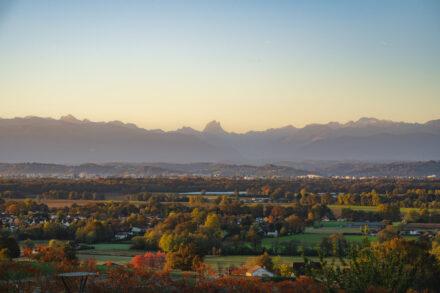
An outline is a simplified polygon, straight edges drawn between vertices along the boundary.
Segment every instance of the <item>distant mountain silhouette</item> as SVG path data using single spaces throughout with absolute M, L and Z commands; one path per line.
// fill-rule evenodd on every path
M 171 163 L 216 162 L 250 164 L 286 161 L 321 160 L 405 161 L 440 160 L 440 119 L 422 123 L 395 122 L 371 118 L 363 118 L 343 124 L 336 122 L 324 124 L 311 124 L 299 129 L 291 125 L 264 131 L 251 131 L 240 134 L 225 131 L 217 121 L 209 122 L 202 132 L 185 126 L 177 131 L 147 130 L 132 124 L 118 121 L 104 122 L 95 122 L 77 119 L 70 114 L 58 120 L 50 118 L 31 117 L 8 119 L 0 119 L 0 162 L 34 162 L 80 164 L 90 162 L 96 163 L 109 162 L 166 162 Z
M 226 134 L 219 121 L 214 120 L 210 122 L 205 126 L 205 127 L 203 131 L 205 133 L 216 134 L 221 134 L 219 135 Z
M 30 162 L 65 163 L 108 162 L 116 161 L 131 162 L 145 161 L 152 162 L 181 162 L 204 161 L 241 160 L 242 158 L 238 152 L 231 148 L 224 148 L 214 145 L 194 136 L 176 132 L 164 132 L 160 130 L 147 130 L 139 128 L 132 124 L 127 124 L 117 121 L 107 122 L 91 122 L 86 120 L 82 121 L 69 117 L 58 120 L 48 118 L 26 117 L 27 118 L 0 119 L 0 162 Z

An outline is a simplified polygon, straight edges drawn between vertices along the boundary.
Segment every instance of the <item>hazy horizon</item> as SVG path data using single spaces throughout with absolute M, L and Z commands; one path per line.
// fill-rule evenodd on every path
M 437 118 L 424 121 L 396 121 L 388 119 L 380 119 L 376 117 L 358 117 L 357 119 L 345 121 L 329 121 L 320 123 L 314 122 L 307 124 L 299 126 L 293 124 L 281 125 L 277 127 L 268 127 L 260 129 L 249 129 L 242 131 L 238 132 L 225 128 L 222 121 L 214 119 L 207 121 L 199 128 L 192 127 L 191 125 L 183 123 L 183 124 L 173 129 L 164 129 L 150 125 L 145 126 L 137 124 L 131 121 L 123 121 L 112 119 L 99 121 L 92 120 L 86 117 L 77 117 L 71 114 L 67 114 L 56 117 L 45 117 L 34 115 L 19 116 L 9 117 L 4 117 L 0 116 L 0 119 L 16 119 L 37 118 L 48 119 L 61 120 L 65 118 L 69 119 L 70 118 L 76 119 L 82 122 L 86 121 L 94 123 L 109 123 L 117 121 L 126 124 L 134 124 L 138 127 L 148 130 L 153 130 L 157 129 L 165 131 L 175 131 L 184 128 L 188 127 L 198 131 L 203 131 L 205 127 L 209 124 L 214 122 L 218 122 L 223 129 L 227 132 L 232 132 L 240 134 L 245 134 L 249 132 L 256 131 L 264 131 L 272 129 L 278 129 L 291 126 L 300 129 L 305 127 L 309 125 L 324 125 L 334 123 L 338 123 L 342 125 L 347 124 L 352 122 L 354 123 L 359 121 L 363 119 L 376 119 L 380 121 L 387 122 L 397 123 L 418 124 L 424 124 L 430 121 L 436 120 L 440 120 L 440 114 Z
M 366 117 L 398 121 L 423 122 L 439 118 L 440 104 L 440 2 L 436 1 L 330 1 L 282 1 L 278 2 L 256 1 L 126 1 L 1 1 L 0 8 L 0 117 L 29 116 L 58 117 L 69 113 L 79 118 L 97 121 L 119 120 L 134 123 L 140 127 L 173 130 L 186 125 L 201 130 L 207 122 L 214 119 L 220 121 L 225 129 L 236 132 L 280 127 L 291 124 L 300 127 L 311 123 L 344 122 Z

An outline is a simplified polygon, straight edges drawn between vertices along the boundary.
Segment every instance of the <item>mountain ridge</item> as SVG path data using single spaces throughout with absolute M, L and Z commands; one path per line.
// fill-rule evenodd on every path
M 85 124 L 89 123 L 94 124 L 112 124 L 133 127 L 150 131 L 175 132 L 190 130 L 198 132 L 219 132 L 229 134 L 246 134 L 262 132 L 286 130 L 298 130 L 316 127 L 343 128 L 352 127 L 362 127 L 374 125 L 376 126 L 393 125 L 424 126 L 429 126 L 440 127 L 440 118 L 426 121 L 425 123 L 415 122 L 393 121 L 392 120 L 380 119 L 372 117 L 362 117 L 355 121 L 351 120 L 345 123 L 335 121 L 331 121 L 327 123 L 311 123 L 301 127 L 296 127 L 291 124 L 279 127 L 274 127 L 263 130 L 250 130 L 240 133 L 226 131 L 222 126 L 220 121 L 214 120 L 208 122 L 202 130 L 200 131 L 188 126 L 183 126 L 175 130 L 166 131 L 161 129 L 149 129 L 142 127 L 140 127 L 133 123 L 126 123 L 119 120 L 105 121 L 93 121 L 86 119 L 80 120 L 70 113 L 62 116 L 58 119 L 50 117 L 29 116 L 9 118 L 4 118 L 0 117 L 0 121 L 13 121 L 37 119 L 41 121 L 62 121 L 68 123 Z
M 324 124 L 310 124 L 300 128 L 289 125 L 278 128 L 272 128 L 262 131 L 249 131 L 245 133 L 226 132 L 218 121 L 213 120 L 201 131 L 186 126 L 173 131 L 140 128 L 134 124 L 119 121 L 95 122 L 86 119 L 80 120 L 69 114 L 57 119 L 31 116 L 22 118 L 0 119 L 0 161 L 11 163 L 34 161 L 38 162 L 76 164 L 92 162 L 103 163 L 111 161 L 130 162 L 164 162 L 175 163 L 216 162 L 248 164 L 261 164 L 282 161 L 325 160 L 402 161 L 423 161 L 440 159 L 440 120 L 431 120 L 425 123 L 396 122 L 365 117 L 345 123 L 331 122 Z

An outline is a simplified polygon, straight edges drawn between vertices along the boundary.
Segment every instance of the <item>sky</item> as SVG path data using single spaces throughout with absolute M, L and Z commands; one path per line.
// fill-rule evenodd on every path
M 440 118 L 440 1 L 393 0 L 381 1 L 254 0 L 146 1 L 41 1 L 0 0 L 0 117 L 7 118 L 27 116 L 59 117 L 67 114 L 96 121 L 122 120 L 150 129 L 157 128 L 169 130 L 190 126 L 200 130 L 209 120 L 218 119 L 227 130 L 241 132 L 252 129 L 259 130 L 291 124 L 300 127 L 310 123 L 343 122 L 369 117 L 399 121 L 422 122 Z

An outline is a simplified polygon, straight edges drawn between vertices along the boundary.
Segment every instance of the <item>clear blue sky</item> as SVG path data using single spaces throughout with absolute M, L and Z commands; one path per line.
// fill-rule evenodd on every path
M 365 116 L 396 120 L 423 121 L 440 118 L 440 1 L 325 1 L 206 1 L 10 1 L 0 0 L 0 117 L 35 115 L 56 117 L 70 113 L 81 118 L 96 120 L 122 120 L 150 128 L 174 129 L 183 125 L 200 128 L 209 120 L 218 119 L 230 130 L 262 129 L 292 124 L 299 126 L 312 122 L 346 121 Z

